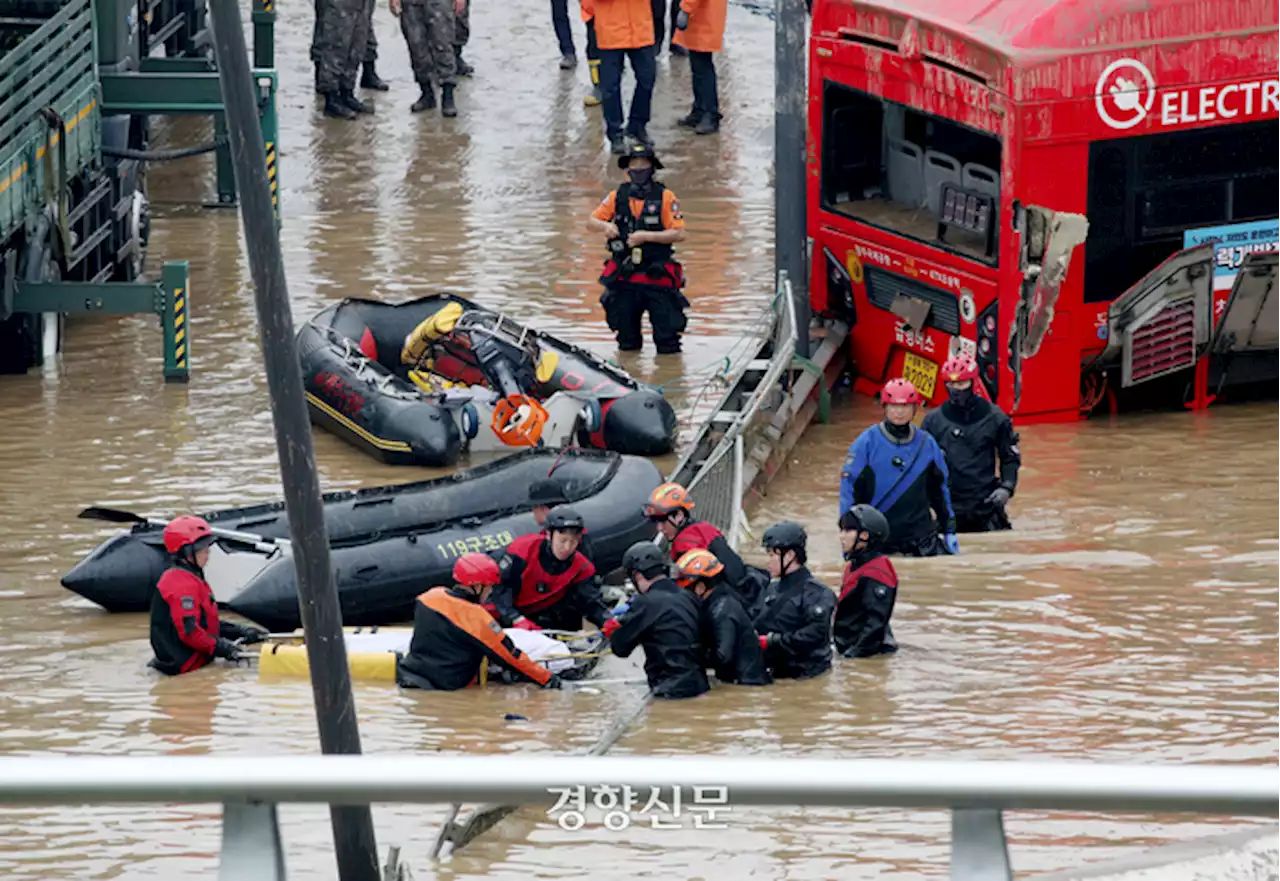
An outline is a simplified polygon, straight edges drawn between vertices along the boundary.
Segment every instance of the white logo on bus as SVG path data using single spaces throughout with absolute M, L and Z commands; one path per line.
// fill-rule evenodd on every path
M 1120 130 L 1132 128 L 1145 120 L 1153 105 L 1156 91 L 1154 78 L 1149 70 L 1139 61 L 1125 58 L 1117 60 L 1108 65 L 1098 80 L 1095 91 L 1095 103 L 1099 116 L 1109 127 Z

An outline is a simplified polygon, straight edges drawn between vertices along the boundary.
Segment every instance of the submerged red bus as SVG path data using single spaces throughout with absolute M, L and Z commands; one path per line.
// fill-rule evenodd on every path
M 808 221 L 812 250 L 811 298 L 814 312 L 850 322 L 850 354 L 858 388 L 870 393 L 891 377 L 907 376 L 933 401 L 945 396 L 937 369 L 951 352 L 974 354 L 987 395 L 1023 422 L 1074 420 L 1108 399 L 1112 407 L 1179 394 L 1194 407 L 1208 404 L 1211 388 L 1276 378 L 1277 330 L 1275 285 L 1280 149 L 1276 0 L 918 0 L 910 5 L 856 0 L 813 0 L 809 74 Z

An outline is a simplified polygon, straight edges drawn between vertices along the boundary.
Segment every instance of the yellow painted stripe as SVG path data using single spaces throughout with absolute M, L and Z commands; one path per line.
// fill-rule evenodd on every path
M 185 345 L 179 345 L 175 347 L 175 358 L 179 367 L 184 366 L 185 362 L 185 354 L 186 350 Z
M 0 194 L 4 193 L 13 184 L 27 173 L 29 169 L 28 164 L 24 162 L 21 166 L 10 175 L 6 180 L 0 181 Z M 69 133 L 77 124 L 85 119 L 93 110 L 97 106 L 96 99 L 92 99 L 88 105 L 80 110 L 77 115 L 67 122 L 66 128 Z M 36 156 L 37 160 L 43 158 L 46 152 L 46 146 L 42 146 L 37 149 Z M 60 134 L 54 134 L 49 146 L 56 145 L 60 140 Z
M 343 414 L 332 407 L 312 393 L 306 392 L 306 399 L 323 412 L 366 441 L 381 449 L 404 452 L 411 452 L 411 446 L 405 442 L 379 438 L 354 422 Z
M 178 329 L 175 334 L 175 343 L 182 343 L 185 339 L 185 329 Z
M 181 329 L 185 322 L 185 313 L 178 313 L 175 318 L 175 328 Z

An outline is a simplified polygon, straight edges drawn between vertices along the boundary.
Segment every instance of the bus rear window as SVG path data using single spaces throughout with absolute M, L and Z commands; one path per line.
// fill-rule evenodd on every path
M 821 194 L 823 208 L 973 258 L 994 264 L 997 252 L 1001 147 L 999 138 L 829 81 L 824 84 Z

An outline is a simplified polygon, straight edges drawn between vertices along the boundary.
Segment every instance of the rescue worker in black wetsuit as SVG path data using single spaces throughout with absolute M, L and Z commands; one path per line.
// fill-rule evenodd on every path
M 701 632 L 706 666 L 713 669 L 718 680 L 725 683 L 745 685 L 767 685 L 772 683 L 752 620 L 744 608 L 737 593 L 723 581 L 724 566 L 709 550 L 697 549 L 686 552 L 676 563 L 677 583 L 682 587 L 692 590 L 701 603 Z
M 220 620 L 216 603 L 203 572 L 215 538 L 207 521 L 197 516 L 187 515 L 176 518 L 164 527 L 162 538 L 165 548 L 172 556 L 172 566 L 162 574 L 150 599 L 150 641 L 155 656 L 148 665 L 166 675 L 180 675 L 203 667 L 216 658 L 235 660 L 241 656 L 236 640 L 244 644 L 262 642 L 266 631 Z
M 700 549 L 709 550 L 724 567 L 724 579 L 738 594 L 743 606 L 749 611 L 755 607 L 764 588 L 769 582 L 768 574 L 753 566 L 748 566 L 730 546 L 721 532 L 712 524 L 695 519 L 691 514 L 694 504 L 686 489 L 678 483 L 664 483 L 655 489 L 645 507 L 645 516 L 651 521 L 656 523 L 660 532 L 668 540 L 671 559 L 674 563 L 691 550 Z
M 642 316 L 648 311 L 657 354 L 681 353 L 681 335 L 688 325 L 684 310 L 690 305 L 682 292 L 686 282 L 682 266 L 674 257 L 674 245 L 685 238 L 684 221 L 674 192 L 653 178 L 654 172 L 663 168 L 651 145 L 636 143 L 619 158 L 619 167 L 627 170 L 629 180 L 609 193 L 588 219 L 588 229 L 605 235 L 609 252 L 599 280 L 605 289 L 600 301 L 620 351 L 638 351 L 643 347 Z
M 482 606 L 501 577 L 498 564 L 482 552 L 461 555 L 453 568 L 454 587 L 435 587 L 419 596 L 415 605 L 414 626 L 409 652 L 397 663 L 397 683 L 403 687 L 448 691 L 459 690 L 477 682 L 482 663 L 487 659 L 499 665 L 518 679 L 526 679 L 545 688 L 561 688 L 560 678 L 516 648 L 504 634 L 502 628 Z
M 840 514 L 859 504 L 869 504 L 884 514 L 892 530 L 884 552 L 916 556 L 931 556 L 941 553 L 958 554 L 960 549 L 956 534 L 956 524 L 948 487 L 948 466 L 941 450 L 931 433 L 917 430 L 911 422 L 923 400 L 913 385 L 905 379 L 894 379 L 886 383 L 879 395 L 885 414 L 884 421 L 867 429 L 851 444 L 841 473 Z
M 898 577 L 890 559 L 880 549 L 889 538 L 890 530 L 888 522 L 880 512 L 868 505 L 856 505 L 839 518 L 840 540 L 846 564 L 835 614 L 833 634 L 836 651 L 844 657 L 857 658 L 896 652 L 898 647 L 892 633 L 890 622 L 896 598 Z
M 982 532 L 1012 529 L 1006 506 L 1016 490 L 1021 459 L 1018 433 L 1014 431 L 1011 419 L 1002 410 L 977 394 L 978 366 L 972 357 L 958 355 L 947 360 L 940 371 L 950 397 L 939 408 L 925 416 L 921 427 L 934 437 L 945 455 L 949 473 L 949 489 L 959 532 Z M 997 459 L 999 463 L 999 476 L 995 473 Z
M 610 609 L 603 599 L 600 581 L 593 564 L 579 549 L 585 522 L 571 507 L 562 506 L 551 510 L 546 519 L 544 532 L 520 536 L 509 544 L 499 564 L 503 581 L 492 593 L 493 614 L 503 626 L 529 630 L 554 629 L 576 631 L 581 629 L 583 617 L 599 628 L 610 618 Z
M 831 590 L 813 577 L 805 566 L 807 537 L 804 528 L 794 522 L 782 521 L 765 530 L 763 545 L 768 554 L 769 572 L 774 578 L 765 592 L 753 622 L 768 665 L 775 678 L 810 678 L 827 672 L 832 664 L 831 631 L 836 598 Z
M 554 478 L 543 478 L 532 483 L 529 490 L 529 502 L 532 507 L 531 512 L 539 528 L 544 528 L 550 511 L 555 507 L 570 504 L 562 484 Z M 578 551 L 594 563 L 595 558 L 588 533 L 584 528 L 582 533 Z
M 638 593 L 620 616 L 609 620 L 602 629 L 616 656 L 626 659 L 638 645 L 644 649 L 646 674 L 651 691 L 655 697 L 673 699 L 694 697 L 708 691 L 710 686 L 705 673 L 700 636 L 700 612 L 698 600 L 688 591 L 682 589 L 670 578 L 669 565 L 662 552 L 652 542 L 638 542 L 627 550 L 621 566 L 637 587 Z

